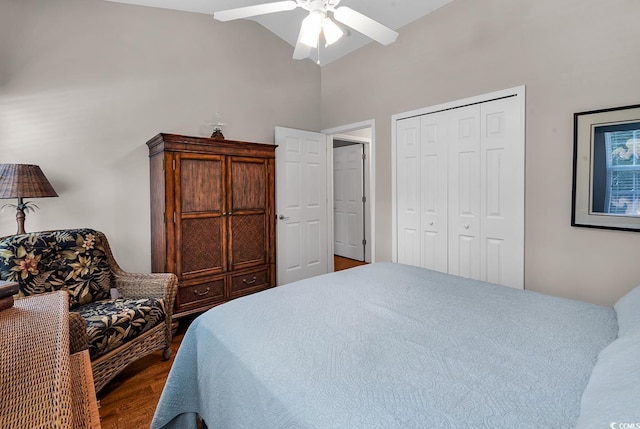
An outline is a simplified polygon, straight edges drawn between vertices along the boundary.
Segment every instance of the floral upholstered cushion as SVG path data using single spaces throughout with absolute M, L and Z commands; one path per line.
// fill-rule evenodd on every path
M 19 282 L 19 295 L 24 296 L 65 289 L 69 294 L 70 308 L 102 299 L 108 298 L 111 282 L 111 274 L 103 244 L 97 238 L 96 231 L 89 229 L 71 229 L 65 230 L 31 233 L 11 236 L 0 240 L 0 280 Z
M 75 310 L 86 320 L 90 355 L 94 359 L 125 343 L 157 325 L 164 322 L 166 313 L 163 299 L 150 298 L 148 299 L 121 299 L 100 301 L 81 306 Z

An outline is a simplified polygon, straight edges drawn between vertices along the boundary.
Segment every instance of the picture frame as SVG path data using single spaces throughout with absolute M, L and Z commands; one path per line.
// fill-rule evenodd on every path
M 578 227 L 603 228 L 630 231 L 640 231 L 640 104 L 620 107 L 574 113 L 574 141 L 572 211 L 571 225 Z

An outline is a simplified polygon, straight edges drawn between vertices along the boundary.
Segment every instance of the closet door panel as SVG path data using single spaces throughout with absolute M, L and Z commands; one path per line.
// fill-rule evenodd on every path
M 443 272 L 448 272 L 447 202 L 447 139 L 448 117 L 447 112 L 438 112 L 420 117 L 420 192 L 421 204 L 420 208 L 421 242 L 421 266 L 427 268 Z
M 420 166 L 420 118 L 409 118 L 397 122 L 397 178 L 396 182 L 397 186 L 396 194 L 397 198 L 397 227 L 398 263 L 421 266 L 420 241 Z
M 449 200 L 448 215 L 449 237 L 449 273 L 475 279 L 481 279 L 480 240 L 480 105 L 473 105 L 454 109 L 448 111 L 450 122 L 448 142 L 449 146 L 449 182 L 448 186 Z
M 482 248 L 481 274 L 483 280 L 518 288 L 523 288 L 524 282 L 523 274 L 524 270 L 524 148 L 520 141 L 521 119 L 516 96 L 483 103 L 481 107 L 481 176 L 481 203 L 482 227 L 481 236 Z

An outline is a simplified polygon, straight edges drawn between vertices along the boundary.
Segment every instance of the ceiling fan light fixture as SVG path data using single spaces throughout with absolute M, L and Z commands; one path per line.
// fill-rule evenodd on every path
M 325 17 L 322 22 L 322 29 L 326 45 L 328 46 L 334 43 L 340 39 L 344 34 L 342 30 L 329 18 Z
M 317 48 L 319 36 L 322 29 L 324 14 L 320 11 L 314 11 L 309 14 L 303 21 L 301 31 L 301 37 L 300 41 L 306 45 L 312 48 Z
M 374 40 L 383 45 L 388 45 L 394 42 L 398 36 L 397 32 L 375 20 L 357 11 L 345 6 L 337 7 L 341 0 L 282 0 L 273 2 L 214 12 L 214 19 L 221 21 L 228 21 L 249 18 L 266 14 L 291 10 L 298 8 L 304 9 L 309 13 L 302 22 L 295 45 L 293 58 L 298 60 L 309 58 L 312 49 L 318 49 L 319 41 L 322 34 L 326 47 L 333 44 L 346 34 L 344 28 L 350 28 L 365 36 Z

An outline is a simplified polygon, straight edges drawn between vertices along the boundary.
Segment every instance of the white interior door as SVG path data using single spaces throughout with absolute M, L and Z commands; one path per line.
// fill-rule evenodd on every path
M 354 144 L 333 149 L 334 170 L 334 254 L 355 260 L 364 261 L 364 206 L 363 157 L 364 151 L 363 144 Z
M 280 127 L 275 127 L 275 140 L 278 147 L 276 151 L 276 191 L 277 229 L 277 284 L 283 284 L 328 272 L 327 155 L 327 138 L 324 134 Z

